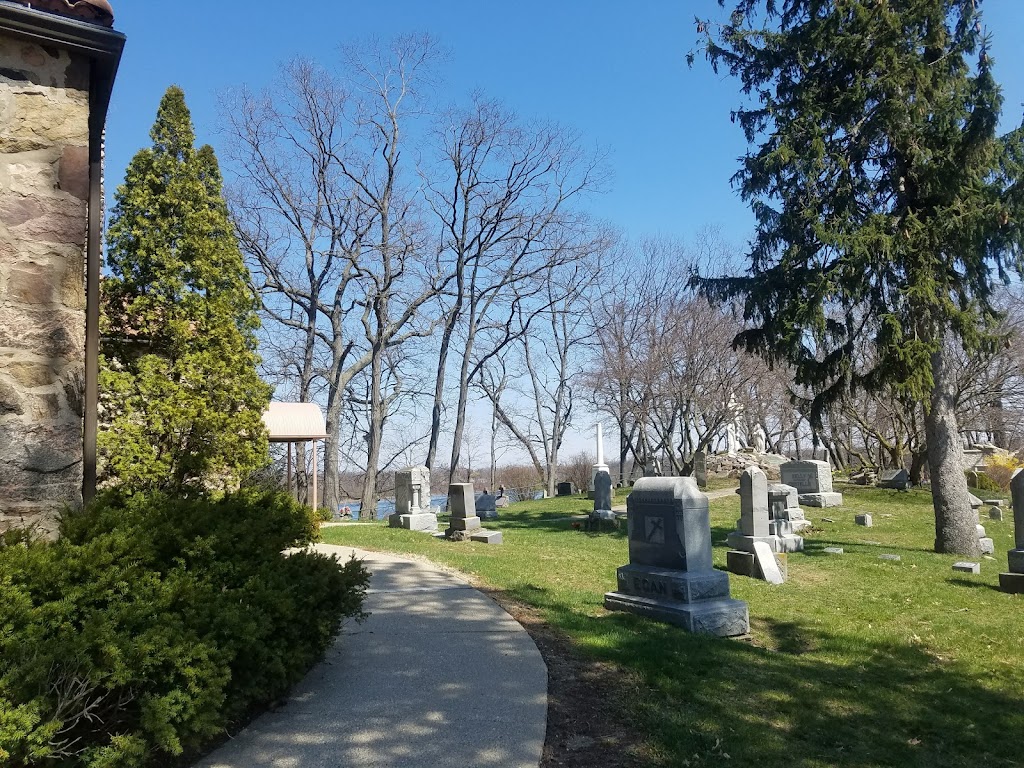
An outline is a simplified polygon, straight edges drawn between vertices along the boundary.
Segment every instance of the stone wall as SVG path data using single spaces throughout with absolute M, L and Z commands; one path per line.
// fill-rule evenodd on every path
M 80 506 L 82 499 L 82 448 L 85 330 L 84 264 L 87 229 L 89 114 L 89 62 L 63 51 L 0 35 L 0 529 L 16 525 L 35 525 L 52 533 L 57 515 L 65 506 Z

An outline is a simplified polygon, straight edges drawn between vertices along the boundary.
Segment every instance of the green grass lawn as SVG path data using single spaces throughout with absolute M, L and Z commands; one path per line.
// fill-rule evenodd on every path
M 934 526 L 929 494 L 847 486 L 843 508 L 824 510 L 804 508 L 816 528 L 805 533 L 806 552 L 789 556 L 789 581 L 780 587 L 731 575 L 732 595 L 749 603 L 751 639 L 727 640 L 690 635 L 678 629 L 602 608 L 603 593 L 615 588 L 615 568 L 628 562 L 625 532 L 583 533 L 561 518 L 590 509 L 586 498 L 553 499 L 517 505 L 488 526 L 504 531 L 503 546 L 447 542 L 373 523 L 325 529 L 325 542 L 422 555 L 473 575 L 485 584 L 533 606 L 591 657 L 618 665 L 638 683 L 627 716 L 648 736 L 647 764 L 669 766 L 1003 766 L 1024 765 L 1024 622 L 1022 598 L 997 591 L 998 574 L 1012 545 L 1013 522 L 982 521 L 996 543 L 997 559 L 983 559 L 981 576 L 954 573 L 950 566 L 959 558 L 932 553 Z M 711 501 L 715 567 L 724 567 L 727 535 L 739 514 L 738 496 Z M 874 528 L 854 526 L 857 512 L 871 512 Z M 897 564 L 877 559 L 883 552 L 902 556 Z M 823 554 L 826 546 L 843 546 L 845 555 Z

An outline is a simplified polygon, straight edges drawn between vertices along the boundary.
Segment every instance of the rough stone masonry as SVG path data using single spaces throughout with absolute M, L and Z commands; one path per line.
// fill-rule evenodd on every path
M 85 338 L 85 304 L 84 271 L 89 188 L 89 60 L 63 50 L 28 42 L 0 31 L 0 529 L 15 525 L 35 524 L 46 531 L 54 530 L 56 515 L 66 506 L 80 506 L 82 498 L 82 447 Z

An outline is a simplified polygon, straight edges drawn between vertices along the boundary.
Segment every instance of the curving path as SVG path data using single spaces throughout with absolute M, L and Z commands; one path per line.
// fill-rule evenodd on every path
M 538 768 L 546 731 L 547 671 L 541 655 L 526 631 L 493 601 L 459 578 L 427 563 L 342 547 L 318 544 L 317 549 L 346 559 L 353 554 L 364 561 L 372 574 L 366 605 L 372 616 L 362 625 L 349 622 L 327 655 L 294 690 L 284 706 L 257 719 L 239 735 L 196 765 L 200 768 L 319 768 Z

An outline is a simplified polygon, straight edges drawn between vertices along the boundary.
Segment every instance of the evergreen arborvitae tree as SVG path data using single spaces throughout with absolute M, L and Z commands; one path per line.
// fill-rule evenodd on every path
M 976 349 L 996 341 L 985 330 L 995 314 L 991 301 L 994 277 L 1021 270 L 1021 129 L 1001 138 L 996 134 L 1001 102 L 975 0 L 741 0 L 724 26 L 698 22 L 711 63 L 738 78 L 752 103 L 734 113 L 752 147 L 733 180 L 759 222 L 745 277 L 694 280 L 706 294 L 719 300 L 741 299 L 750 327 L 735 342 L 770 359 L 794 364 L 798 384 L 814 392 L 809 414 L 820 424 L 823 409 L 852 389 L 895 386 L 897 393 L 925 404 L 928 457 L 934 495 L 937 551 L 977 555 L 979 545 L 965 479 L 948 355 L 950 342 Z M 872 351 L 869 361 L 854 355 L 866 338 Z
M 99 439 L 105 477 L 128 488 L 172 490 L 227 487 L 267 461 L 267 440 L 261 417 L 272 391 L 257 375 L 256 338 L 258 304 L 223 199 L 221 174 L 211 146 L 195 149 L 193 128 L 182 90 L 172 85 L 162 99 L 151 135 L 154 145 L 137 153 L 127 169 L 125 183 L 117 190 L 108 241 L 107 265 L 111 274 L 103 283 L 103 329 L 101 385 L 105 427 Z

